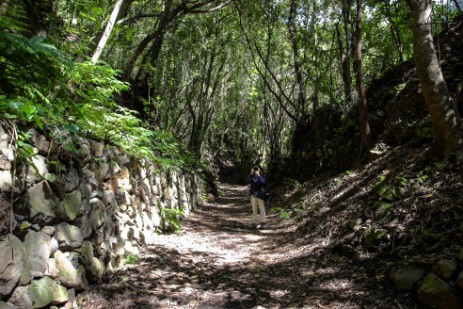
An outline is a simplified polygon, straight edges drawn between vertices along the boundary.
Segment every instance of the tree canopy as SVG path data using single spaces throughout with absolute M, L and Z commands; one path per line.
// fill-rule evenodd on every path
M 294 138 L 297 128 L 304 127 L 318 109 L 328 106 L 343 112 L 355 106 L 363 106 L 361 121 L 368 125 L 367 102 L 362 100 L 361 84 L 366 85 L 397 65 L 413 58 L 413 9 L 406 1 L 302 0 L 264 0 L 254 1 L 232 0 L 148 0 L 50 1 L 9 0 L 0 5 L 0 65 L 1 69 L 0 104 L 4 120 L 19 119 L 42 127 L 44 123 L 58 125 L 71 132 L 81 132 L 145 155 L 151 146 L 164 153 L 189 151 L 199 157 L 228 157 L 243 163 L 258 159 L 267 162 L 280 162 L 294 151 L 295 143 L 305 143 Z M 432 6 L 428 29 L 435 35 L 462 9 L 461 1 L 425 1 Z M 365 126 L 359 124 L 359 130 L 365 132 Z

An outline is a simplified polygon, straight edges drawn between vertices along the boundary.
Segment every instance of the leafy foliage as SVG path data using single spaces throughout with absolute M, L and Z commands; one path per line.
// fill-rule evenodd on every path
M 184 215 L 184 213 L 181 209 L 173 208 L 162 208 L 161 210 L 162 226 L 162 231 L 165 232 L 176 232 L 180 231 L 182 227 L 179 218 Z

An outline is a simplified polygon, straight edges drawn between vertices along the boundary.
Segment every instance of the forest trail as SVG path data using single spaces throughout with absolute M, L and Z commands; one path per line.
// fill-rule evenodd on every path
M 184 221 L 182 231 L 176 234 L 158 236 L 155 244 L 146 248 L 138 262 L 117 273 L 96 289 L 83 294 L 78 298 L 79 307 L 86 308 L 412 308 L 386 295 L 381 286 L 372 285 L 375 279 L 362 265 L 355 265 L 346 257 L 333 255 L 326 249 L 331 236 L 321 237 L 308 241 L 296 236 L 296 227 L 274 215 L 269 215 L 268 228 L 257 230 L 249 230 L 251 209 L 246 187 L 226 184 L 221 184 L 222 194 L 215 203 L 200 207 Z

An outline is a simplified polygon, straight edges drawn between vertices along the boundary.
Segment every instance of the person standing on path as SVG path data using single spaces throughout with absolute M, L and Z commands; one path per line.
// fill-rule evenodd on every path
M 255 166 L 251 169 L 251 174 L 248 179 L 250 185 L 250 189 L 252 212 L 252 219 L 251 228 L 253 229 L 257 227 L 257 218 L 258 206 L 260 211 L 259 222 L 259 227 L 261 228 L 265 227 L 266 223 L 266 215 L 264 197 L 265 199 L 265 176 L 260 173 L 259 167 Z

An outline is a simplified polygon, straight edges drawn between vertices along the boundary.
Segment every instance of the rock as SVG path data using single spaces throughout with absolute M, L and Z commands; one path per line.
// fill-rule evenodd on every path
M 32 215 L 33 217 L 37 213 L 41 213 L 47 216 L 52 217 L 56 216 L 55 212 L 56 206 L 55 208 L 55 203 L 50 199 L 53 194 L 52 190 L 47 181 L 43 181 L 36 184 L 29 189 L 27 194 L 29 198 L 29 202 L 33 210 Z
M 84 167 L 83 176 L 84 182 L 90 185 L 94 188 L 98 185 L 98 183 L 95 174 L 91 169 L 85 168 Z
M 116 161 L 111 161 L 110 166 L 111 166 L 111 170 L 112 174 L 117 174 L 121 171 L 121 167 L 119 165 Z
M 19 308 L 9 303 L 6 303 L 2 301 L 0 301 L 0 309 L 19 309 Z
M 78 309 L 77 301 L 76 298 L 76 294 L 74 289 L 69 289 L 68 291 L 68 295 L 69 299 L 65 306 L 65 309 Z
M 0 151 L 0 170 L 4 170 L 8 171 L 11 170 L 12 165 L 11 164 L 11 163 L 6 156 L 4 156 Z
M 459 253 L 459 257 L 458 255 L 459 258 L 459 261 L 463 263 L 463 248 L 462 248 Z
M 215 203 L 216 199 L 216 198 L 213 194 L 209 193 L 207 195 L 207 202 L 210 203 Z
M 67 218 L 71 221 L 72 221 L 76 218 L 79 213 L 81 206 L 82 202 L 82 197 L 81 192 L 76 190 L 70 193 L 67 193 L 64 198 L 64 207 Z
M 52 237 L 50 241 L 50 243 L 51 255 L 52 255 L 58 250 L 59 246 L 57 239 L 54 237 Z
M 14 156 L 14 151 L 11 145 L 11 138 L 9 135 L 5 134 L 1 134 L 0 139 L 0 152 L 9 162 L 13 162 L 14 160 L 15 154 Z
M 457 273 L 458 269 L 458 262 L 453 260 L 440 260 L 435 266 L 433 271 L 444 280 L 450 280 Z
M 20 193 L 21 192 L 19 184 L 17 180 L 17 177 L 14 177 L 14 181 L 15 185 L 13 187 L 12 177 L 12 173 L 8 170 L 0 170 L 0 189 L 2 193 L 9 195 L 12 191 L 15 195 Z
M 91 146 L 92 155 L 96 157 L 102 157 L 104 153 L 104 144 L 97 142 L 93 142 L 92 141 Z
M 424 276 L 425 270 L 417 266 L 412 265 L 406 267 L 390 273 L 390 276 L 395 286 L 399 290 L 411 290 L 414 285 Z
M 88 201 L 89 201 L 92 194 L 92 186 L 90 184 L 86 183 L 81 183 L 80 188 L 81 194 L 82 192 L 82 199 Z
M 23 244 L 16 236 L 12 235 L 6 235 L 0 239 L 0 298 L 9 295 L 13 289 L 16 285 L 20 278 L 23 270 L 24 262 L 24 249 Z
M 88 143 L 84 142 L 82 142 L 78 151 L 78 158 L 87 160 L 91 159 L 91 147 Z
M 53 236 L 55 234 L 56 230 L 57 229 L 53 226 L 46 226 L 42 228 L 41 231 L 42 232 L 50 236 Z
M 90 265 L 86 267 L 88 278 L 92 280 L 92 281 L 96 281 L 102 278 L 105 273 L 106 270 L 105 265 L 102 261 L 95 257 L 94 256 Z
M 92 243 L 88 241 L 84 241 L 81 248 L 81 254 L 83 262 L 85 266 L 90 266 L 93 261 L 94 256 L 93 251 L 93 245 Z
M 105 190 L 103 194 L 102 201 L 105 205 L 112 207 L 117 207 L 117 203 L 116 198 L 114 192 L 109 190 Z
M 130 160 L 128 159 L 126 154 L 122 153 L 118 154 L 115 158 L 115 159 L 120 166 L 124 165 L 130 162 Z
M 90 204 L 92 211 L 89 218 L 92 229 L 95 230 L 102 226 L 106 220 L 106 215 L 105 206 L 103 202 L 97 198 L 93 198 L 90 202 Z
M 70 248 L 77 248 L 82 245 L 83 239 L 81 232 L 79 228 L 73 225 L 66 223 L 61 223 L 56 226 L 57 230 L 56 229 L 55 238 L 57 239 L 59 244 L 59 248 L 69 249 Z
M 456 281 L 456 282 L 460 287 L 461 288 L 463 289 L 463 271 L 461 272 L 460 273 Z
M 40 134 L 34 134 L 33 138 L 32 139 L 36 148 L 37 148 L 39 153 L 42 155 L 48 155 L 48 152 L 50 148 L 50 143 L 44 135 Z
M 64 256 L 71 262 L 76 269 L 80 266 L 81 260 L 80 255 L 81 257 L 80 251 L 78 248 L 79 252 L 77 251 L 69 251 L 63 252 Z
M 48 264 L 47 269 L 45 273 L 45 276 L 47 276 L 53 279 L 57 278 L 59 275 L 59 270 L 56 264 L 56 262 L 54 258 L 51 258 L 48 260 Z
M 70 192 L 78 189 L 80 184 L 79 174 L 75 168 L 69 168 L 65 174 L 64 178 L 65 180 L 65 192 Z
M 462 307 L 458 299 L 452 291 L 449 285 L 435 274 L 431 273 L 425 278 L 420 287 L 418 291 L 418 298 L 421 303 L 432 308 L 441 309 L 461 309 Z
M 26 181 L 29 183 L 35 183 L 35 182 L 45 178 L 45 176 L 48 172 L 48 161 L 44 156 L 37 154 L 37 155 L 30 157 L 32 165 L 23 165 L 23 168 L 25 168 L 26 177 Z
M 75 223 L 78 225 L 81 231 L 81 236 L 82 234 L 83 239 L 86 239 L 92 235 L 93 231 L 90 219 L 88 215 L 85 215 L 78 219 L 77 219 Z
M 101 245 L 104 241 L 105 237 L 104 232 L 101 230 L 95 230 L 91 238 L 92 242 L 96 244 L 97 246 Z
M 110 167 L 108 163 L 104 162 L 94 166 L 95 176 L 98 183 L 102 183 L 109 175 Z
M 64 286 L 68 288 L 73 288 L 77 290 L 81 290 L 84 289 L 83 283 L 82 276 L 85 276 L 85 273 L 81 273 L 82 269 L 80 270 L 75 268 L 72 262 L 67 258 L 65 256 L 62 252 L 58 250 L 54 255 L 54 265 L 58 272 L 53 274 L 52 278 L 60 282 Z
M 48 266 L 48 260 L 51 252 L 50 241 L 51 240 L 50 236 L 44 233 L 40 232 L 29 231 L 25 238 L 24 245 L 25 255 L 24 262 L 24 266 L 20 280 L 20 285 L 26 285 L 30 283 L 34 277 L 42 277 L 46 271 Z
M 41 308 L 50 305 L 56 305 L 65 303 L 68 299 L 68 293 L 66 289 L 48 277 L 44 277 L 39 280 L 32 281 L 31 285 L 16 288 L 9 301 L 12 304 L 21 308 Z

